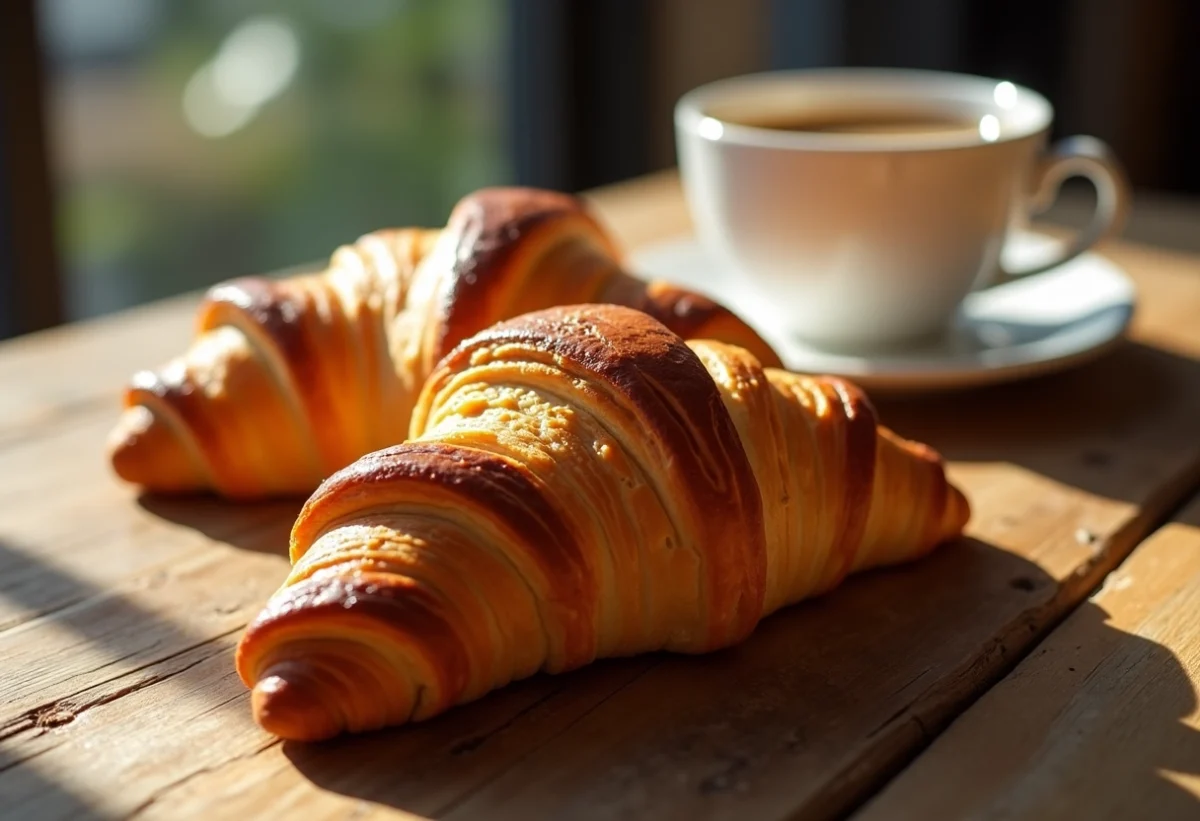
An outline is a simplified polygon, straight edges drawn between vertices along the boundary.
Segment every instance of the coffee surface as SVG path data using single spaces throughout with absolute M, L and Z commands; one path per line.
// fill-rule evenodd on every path
M 786 131 L 839 134 L 943 134 L 978 131 L 978 121 L 942 113 L 911 111 L 831 111 L 827 112 L 813 111 L 766 115 L 760 117 L 744 116 L 736 118 L 735 122 L 754 127 Z

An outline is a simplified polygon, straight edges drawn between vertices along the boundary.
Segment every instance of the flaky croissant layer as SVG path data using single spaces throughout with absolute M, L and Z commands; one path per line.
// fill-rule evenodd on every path
M 877 426 L 873 410 L 859 390 L 842 380 L 805 377 L 765 367 L 745 349 L 710 341 L 685 342 L 658 322 L 636 310 L 592 305 L 532 313 L 487 330 L 457 347 L 431 375 L 415 408 L 410 442 L 366 456 L 326 481 L 305 505 L 292 533 L 293 572 L 240 642 L 237 668 L 252 692 L 256 718 L 266 729 L 290 739 L 315 739 L 427 718 L 536 671 L 565 672 L 598 658 L 654 651 L 706 652 L 743 640 L 773 610 L 837 585 L 849 572 L 913 559 L 960 533 L 969 515 L 965 497 L 947 482 L 938 455 Z
M 403 441 L 418 392 L 438 361 L 462 340 L 500 320 L 544 307 L 580 302 L 613 302 L 648 311 L 684 337 L 711 337 L 743 345 L 770 362 L 776 355 L 750 328 L 724 308 L 699 295 L 660 282 L 646 283 L 622 271 L 616 244 L 576 198 L 536 189 L 503 188 L 481 190 L 459 202 L 443 230 L 404 229 L 375 232 L 335 252 L 325 272 L 283 280 L 241 279 L 214 287 L 200 308 L 196 338 L 187 352 L 162 368 L 137 374 L 125 395 L 126 410 L 110 438 L 111 463 L 120 477 L 156 492 L 212 491 L 239 498 L 311 493 L 321 480 L 364 454 Z

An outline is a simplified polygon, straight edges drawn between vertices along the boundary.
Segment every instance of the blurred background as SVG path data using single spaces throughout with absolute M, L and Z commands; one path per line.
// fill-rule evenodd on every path
M 520 183 L 577 191 L 673 166 L 672 106 L 680 93 L 712 79 L 765 69 L 833 65 L 886 65 L 972 72 L 1032 86 L 1057 104 L 1056 136 L 1088 132 L 1109 141 L 1126 164 L 1139 195 L 1130 233 L 1146 240 L 1200 248 L 1194 201 L 1200 194 L 1200 58 L 1200 2 L 1191 0 L 423 0 L 7 0 L 0 30 L 0 337 L 112 311 L 228 278 L 326 258 L 336 245 L 383 226 L 442 224 L 456 199 L 482 185 Z M 1088 192 L 1070 190 L 1053 216 L 1069 224 L 1088 209 Z

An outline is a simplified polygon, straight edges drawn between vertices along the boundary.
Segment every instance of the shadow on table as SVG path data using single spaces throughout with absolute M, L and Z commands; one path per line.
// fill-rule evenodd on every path
M 283 751 L 303 774 L 324 789 L 434 817 L 742 817 L 748 801 L 770 796 L 771 808 L 825 817 L 850 811 L 916 754 L 927 741 L 1011 668 L 1071 605 L 1057 584 L 1034 563 L 976 540 L 967 539 L 913 565 L 865 574 L 832 593 L 773 615 L 743 645 L 702 657 L 659 655 L 602 662 L 563 676 L 535 676 L 425 723 L 317 744 L 286 743 Z M 1183 668 L 1167 649 L 1106 627 L 1094 606 L 1084 605 L 1096 614 L 1094 638 L 1138 649 L 1144 665 L 1153 665 L 1157 697 L 1144 705 L 1139 732 L 1151 738 L 1125 770 L 1130 785 L 1151 804 L 1174 812 L 1193 805 L 1158 770 L 1200 773 L 1200 734 L 1179 724 L 1196 706 L 1196 695 Z
M 1157 601 L 1175 609 L 1171 615 L 1150 608 L 1136 616 L 1127 631 L 1110 626 L 1105 594 L 1080 606 L 1005 679 L 990 691 L 866 807 L 860 821 L 898 817 L 1127 818 L 1183 819 L 1200 818 L 1200 795 L 1195 791 L 1200 772 L 1200 732 L 1184 720 L 1194 720 L 1199 704 L 1195 681 L 1200 676 L 1193 636 L 1189 634 L 1183 592 Z M 1182 642 L 1191 668 L 1169 648 L 1141 635 L 1152 629 L 1174 633 Z M 1200 511 L 1192 508 L 1176 521 L 1200 529 Z M 1200 578 L 1194 576 L 1192 594 Z
M 918 791 L 936 791 L 935 785 L 964 785 L 977 802 L 960 806 L 929 802 L 953 817 L 969 816 L 1182 819 L 1200 818 L 1200 797 L 1174 779 L 1195 782 L 1200 776 L 1200 731 L 1183 723 L 1200 705 L 1194 683 L 1183 663 L 1171 650 L 1151 640 L 1108 626 L 1106 610 L 1087 601 L 1073 613 L 1063 632 L 1036 650 L 1030 661 L 975 706 L 976 717 L 989 728 L 983 737 L 946 736 L 931 748 L 929 767 L 921 758 L 914 764 L 912 786 Z M 878 818 L 891 818 L 908 804 L 903 795 L 909 773 L 902 773 L 895 783 L 898 795 L 880 797 Z M 1071 696 L 1055 706 L 1052 720 L 1031 726 L 1024 715 L 1058 699 L 1065 685 Z M 1011 748 L 1022 750 L 1022 760 L 1013 762 Z M 994 784 L 979 773 L 997 772 Z M 1036 743 L 1029 743 L 1025 732 L 1036 733 Z
M 1104 497 L 1142 502 L 1149 486 L 1176 474 L 1200 472 L 1200 361 L 1130 341 L 1096 362 L 1065 372 L 1009 384 L 926 397 L 875 399 L 881 421 L 901 434 L 931 444 L 951 461 L 1013 463 L 1055 480 Z
M 96 586 L 35 556 L 0 536 L 0 598 L 16 610 L 53 623 L 55 627 L 75 633 L 81 641 L 101 646 L 113 659 L 124 661 L 136 673 L 138 658 L 155 659 L 158 648 L 165 644 L 187 649 L 211 637 L 195 635 L 187 628 L 119 594 Z M 78 715 L 95 705 L 78 707 L 74 692 L 65 697 L 42 696 L 33 708 L 0 724 L 0 818 L 62 817 L 87 821 L 108 817 L 79 795 L 74 785 L 39 770 L 54 756 L 52 748 L 44 760 L 39 753 L 22 752 L 25 733 L 38 734 L 43 713 L 54 718 L 42 731 L 73 724 Z M 29 673 L 38 648 L 0 645 L 0 684 L 27 681 L 20 673 Z M 213 693 L 214 709 L 236 709 L 225 693 Z M 20 628 L 29 621 L 25 618 L 15 626 L 0 626 L 0 642 Z M 199 667 L 185 667 L 172 675 L 185 683 Z M 36 802 L 36 811 L 28 811 L 27 803 Z M 105 680 L 101 678 L 90 681 L 93 686 Z M 12 689 L 2 688 L 11 698 Z M 17 672 L 9 664 L 22 667 Z M 135 766 L 145 762 L 130 761 Z
M 738 785 L 786 794 L 829 815 L 848 810 L 919 751 L 925 739 L 906 736 L 915 717 L 924 733 L 935 733 L 1024 655 L 1041 634 L 1071 606 L 1058 586 L 1035 564 L 979 541 L 965 540 L 917 564 L 855 579 L 836 592 L 770 618 L 740 647 L 698 658 L 659 655 L 603 662 L 565 676 L 538 676 L 421 725 L 315 745 L 287 744 L 284 750 L 300 772 L 325 789 L 431 815 L 635 815 L 702 814 L 707 801 L 736 814 Z M 1114 498 L 1144 497 L 1131 491 L 1129 476 L 1163 476 L 1196 461 L 1197 437 L 1179 437 L 1200 421 L 1200 363 L 1133 343 L 1099 362 L 1066 374 L 932 400 L 879 402 L 882 419 L 903 434 L 929 441 L 955 461 L 1010 461 L 1065 483 Z M 1141 713 L 1139 757 L 1124 770 L 1128 792 L 1167 814 L 1196 811 L 1196 802 L 1160 771 L 1200 775 L 1199 734 L 1179 722 L 1196 708 L 1196 695 L 1182 665 L 1166 648 L 1107 627 L 1098 608 L 1087 604 L 1079 611 L 1094 622 L 1095 641 L 1107 641 L 1151 672 Z M 143 496 L 138 503 L 149 512 L 244 549 L 283 554 L 300 501 L 241 505 L 211 497 L 177 498 Z M 67 815 L 97 817 L 77 797 L 5 748 L 0 751 L 0 795 L 54 794 Z M 67 612 L 55 617 L 87 639 L 125 656 L 136 636 Z M 0 596 L 23 604 L 30 589 L 7 569 L 34 559 L 0 543 Z M 118 596 L 110 603 L 161 636 L 182 630 Z M 35 575 L 69 588 L 79 601 L 102 592 L 47 565 Z
M 143 493 L 136 498 L 138 505 L 153 515 L 199 531 L 214 540 L 223 542 L 240 549 L 287 556 L 291 528 L 303 504 L 304 499 L 291 499 L 256 502 L 234 502 L 211 495 L 172 496 Z
M 70 788 L 47 777 L 36 771 L 35 767 L 23 764 L 19 759 L 12 758 L 0 746 L 0 819 L 22 819 L 52 817 L 46 814 L 28 815 L 20 809 L 24 798 L 35 795 L 40 798 L 40 808 L 52 807 L 53 817 L 84 821 L 107 821 L 111 817 L 88 805 L 87 799 L 72 792 Z

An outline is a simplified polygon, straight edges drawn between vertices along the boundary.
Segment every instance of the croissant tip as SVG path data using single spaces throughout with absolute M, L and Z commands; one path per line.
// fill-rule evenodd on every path
M 136 405 L 124 410 L 108 438 L 108 452 L 114 470 L 121 478 L 134 483 L 140 483 L 142 461 L 140 453 L 142 443 L 152 436 L 152 430 L 156 423 L 154 414 L 147 407 Z
M 272 668 L 254 685 L 251 696 L 252 709 L 255 720 L 266 731 L 287 740 L 302 741 L 315 741 L 329 738 L 339 733 L 341 729 L 322 698 L 319 687 L 307 665 L 293 662 Z
M 124 481 L 155 491 L 172 492 L 186 492 L 202 489 L 205 484 L 173 432 L 151 409 L 143 405 L 134 405 L 125 409 L 108 437 L 107 450 L 113 470 Z
M 971 516 L 971 509 L 969 501 L 959 488 L 951 484 L 949 488 L 949 499 L 947 507 L 946 524 L 951 535 L 955 537 L 961 535 Z

